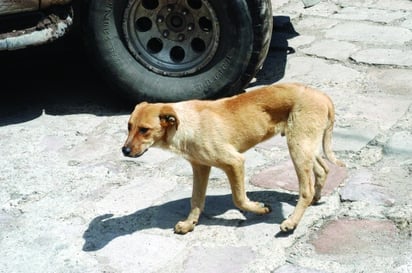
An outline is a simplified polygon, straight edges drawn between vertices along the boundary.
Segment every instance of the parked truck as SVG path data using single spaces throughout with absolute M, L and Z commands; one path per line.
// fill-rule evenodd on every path
M 113 88 L 137 100 L 160 101 L 177 101 L 191 99 L 208 99 L 231 95 L 243 90 L 261 67 L 268 52 L 273 27 L 271 0 L 0 0 L 0 50 L 15 50 L 51 42 L 64 36 L 76 26 L 80 28 L 86 48 L 95 67 Z

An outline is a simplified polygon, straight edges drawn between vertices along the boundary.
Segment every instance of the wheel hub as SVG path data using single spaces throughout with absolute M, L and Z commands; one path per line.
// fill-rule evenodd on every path
M 182 76 L 192 74 L 206 66 L 211 60 L 216 52 L 218 46 L 220 31 L 217 17 L 214 10 L 207 1 L 199 0 L 177 0 L 172 4 L 166 0 L 130 0 L 124 13 L 123 28 L 128 49 L 137 60 L 150 70 L 163 75 L 172 76 Z
M 157 16 L 156 22 L 158 31 L 161 33 L 163 37 L 175 41 L 181 42 L 185 40 L 190 38 L 193 34 L 195 22 L 193 15 L 185 8 L 181 5 L 168 5 L 160 10 Z

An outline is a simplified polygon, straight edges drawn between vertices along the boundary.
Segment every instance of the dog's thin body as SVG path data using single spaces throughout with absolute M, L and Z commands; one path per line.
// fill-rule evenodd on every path
M 129 136 L 123 149 L 126 156 L 139 156 L 151 146 L 155 146 L 173 151 L 181 155 L 191 163 L 193 170 L 193 191 L 191 205 L 192 209 L 187 219 L 176 224 L 175 231 L 183 234 L 193 230 L 204 207 L 206 189 L 211 166 L 220 168 L 227 174 L 231 187 L 234 204 L 241 210 L 262 214 L 270 212 L 270 208 L 262 203 L 251 201 L 246 197 L 244 178 L 244 158 L 242 153 L 259 143 L 278 134 L 286 136 L 290 154 L 295 167 L 299 182 L 299 199 L 293 214 L 281 224 L 281 230 L 286 231 L 293 230 L 301 219 L 305 210 L 310 204 L 318 201 L 329 170 L 320 153 L 322 147 L 327 159 L 338 165 L 344 165 L 334 157 L 331 147 L 331 140 L 334 121 L 334 109 L 332 101 L 323 93 L 299 84 L 281 84 L 262 87 L 237 96 L 213 101 L 190 101 L 166 104 L 150 104 L 144 103 L 137 105 L 129 120 Z M 313 173 L 316 181 L 311 181 Z

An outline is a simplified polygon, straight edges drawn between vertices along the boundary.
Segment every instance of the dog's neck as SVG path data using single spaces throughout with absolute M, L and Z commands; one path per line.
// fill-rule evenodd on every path
M 195 120 L 192 119 L 197 115 L 188 115 L 188 111 L 190 111 L 190 109 L 182 103 L 174 103 L 173 107 L 177 114 L 178 119 L 180 124 L 176 130 L 176 127 L 168 128 L 164 135 L 162 139 L 155 144 L 158 148 L 165 149 L 180 155 L 184 156 L 190 153 L 189 148 L 193 147 L 192 142 L 196 137 L 195 133 L 197 125 Z M 183 110 L 184 114 L 180 114 Z

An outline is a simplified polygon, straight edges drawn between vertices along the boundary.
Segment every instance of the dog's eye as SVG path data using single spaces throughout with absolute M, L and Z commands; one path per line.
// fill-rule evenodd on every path
M 132 124 L 130 123 L 128 123 L 128 130 L 129 132 L 132 128 Z
M 142 134 L 146 134 L 149 130 L 149 128 L 141 127 L 139 129 L 139 133 Z

